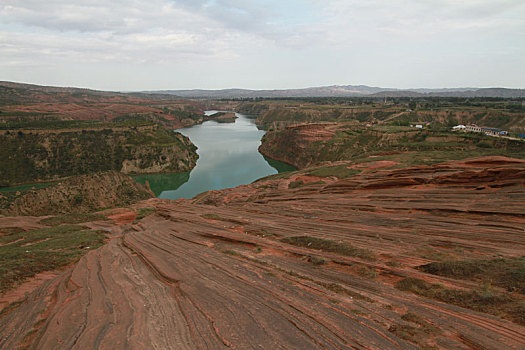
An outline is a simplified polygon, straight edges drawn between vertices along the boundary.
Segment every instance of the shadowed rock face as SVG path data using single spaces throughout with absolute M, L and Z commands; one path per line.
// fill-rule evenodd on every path
M 114 171 L 73 177 L 51 187 L 30 192 L 15 200 L 9 212 L 15 215 L 33 215 L 37 216 L 67 213 L 78 213 L 87 212 L 104 208 L 129 205 L 138 201 L 154 197 L 153 192 L 148 188 L 137 183 L 127 175 Z
M 116 127 L 84 129 L 14 130 L 0 130 L 0 161 L 3 165 L 0 169 L 0 184 L 8 185 L 37 182 L 44 180 L 55 180 L 66 177 L 113 170 L 128 174 L 137 174 L 183 172 L 190 171 L 196 164 L 198 157 L 195 147 L 187 137 L 155 125 L 147 125 L 135 127 Z
M 302 168 L 316 163 L 322 160 L 316 152 L 312 152 L 312 145 L 317 142 L 324 142 L 329 141 L 335 134 L 335 130 L 336 124 L 330 123 L 318 123 L 316 124 L 305 124 L 290 126 L 279 132 L 269 132 L 263 138 L 259 151 L 266 156 L 292 165 L 298 168 Z M 316 146 L 316 151 L 318 151 L 319 146 Z
M 42 349 L 62 348 L 69 349 L 101 348 L 106 349 L 216 349 L 225 348 L 248 349 L 408 349 L 426 346 L 453 349 L 486 348 L 522 348 L 525 344 L 525 327 L 497 317 L 400 291 L 393 286 L 402 279 L 412 277 L 451 288 L 467 290 L 479 287 L 478 283 L 430 275 L 414 268 L 434 260 L 433 254 L 462 259 L 479 259 L 497 256 L 518 257 L 525 254 L 525 162 L 505 158 L 485 158 L 467 162 L 446 163 L 433 166 L 363 172 L 349 180 L 333 180 L 328 183 L 313 182 L 304 187 L 288 189 L 289 180 L 273 180 L 221 191 L 211 191 L 194 200 L 163 201 L 150 199 L 148 205 L 156 205 L 156 212 L 135 225 L 110 227 L 112 239 L 106 246 L 89 253 L 77 264 L 30 295 L 24 303 L 0 317 L 0 348 L 14 348 L 20 344 Z M 335 248 L 319 250 L 307 245 L 290 245 L 298 235 L 332 242 L 334 247 L 351 246 L 356 249 L 343 253 Z

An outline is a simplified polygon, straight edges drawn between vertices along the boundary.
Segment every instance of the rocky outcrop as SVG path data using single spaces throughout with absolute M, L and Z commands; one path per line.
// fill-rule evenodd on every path
M 263 136 L 259 152 L 268 157 L 294 166 L 298 168 L 303 168 L 309 165 L 317 163 L 320 160 L 316 153 L 312 152 L 312 148 L 315 143 L 320 143 L 328 141 L 333 138 L 335 132 L 332 128 L 334 124 L 328 123 L 319 123 L 315 124 L 305 124 L 289 126 L 278 132 L 269 132 Z
M 135 174 L 188 172 L 195 166 L 198 156 L 195 152 L 195 148 L 187 138 L 179 134 L 184 145 L 167 145 L 159 147 L 137 147 L 131 150 L 131 157 L 122 161 L 122 167 L 119 171 L 126 174 Z
M 114 171 L 109 172 L 73 177 L 47 188 L 29 192 L 16 200 L 6 214 L 39 216 L 46 215 L 69 213 L 80 213 L 118 206 L 126 206 L 138 201 L 154 197 L 153 192 L 148 188 L 137 183 L 127 175 Z
M 114 230 L 109 244 L 85 255 L 76 265 L 44 284 L 20 303 L 11 307 L 0 316 L 0 347 L 8 349 L 23 345 L 30 348 L 193 349 L 252 348 L 320 349 L 405 349 L 428 348 L 453 349 L 521 349 L 525 344 L 525 327 L 520 315 L 523 295 L 494 286 L 479 287 L 483 281 L 445 277 L 423 271 L 419 267 L 435 261 L 454 261 L 459 267 L 464 260 L 519 259 L 525 252 L 525 187 L 521 176 L 525 162 L 506 158 L 479 158 L 475 160 L 401 169 L 371 169 L 347 180 L 314 181 L 303 187 L 289 188 L 286 183 L 297 179 L 277 178 L 231 189 L 206 193 L 194 200 L 165 201 L 151 198 L 146 205 L 156 207 L 155 213 L 134 224 Z M 441 292 L 439 300 L 399 289 L 402 281 L 416 281 Z M 469 293 L 476 296 L 464 305 L 453 304 Z M 505 186 L 492 187 L 495 182 Z
M 475 190 L 482 190 L 486 186 L 490 188 L 496 188 L 518 186 L 525 186 L 525 160 L 515 159 L 504 157 L 482 157 L 463 161 L 457 161 L 425 166 L 415 166 L 402 169 L 396 169 L 368 172 L 354 176 L 349 179 L 339 180 L 326 185 L 321 191 L 325 193 L 343 193 L 356 190 L 395 189 L 424 185 L 470 186 Z

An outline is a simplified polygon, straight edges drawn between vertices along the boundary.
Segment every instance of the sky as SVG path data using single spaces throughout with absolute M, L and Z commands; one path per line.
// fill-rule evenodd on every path
M 525 88 L 525 0 L 146 0 L 0 0 L 0 80 L 59 86 L 69 86 L 118 91 L 131 91 L 198 88 L 207 89 L 237 88 L 260 89 L 297 88 L 332 85 L 364 85 L 397 88 L 490 87 Z

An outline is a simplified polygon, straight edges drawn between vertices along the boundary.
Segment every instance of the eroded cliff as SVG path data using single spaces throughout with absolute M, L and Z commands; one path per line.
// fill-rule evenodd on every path
M 7 131 L 0 133 L 0 164 L 0 183 L 4 185 L 53 179 L 110 170 L 114 170 L 129 173 L 185 172 L 190 170 L 195 166 L 197 158 L 196 148 L 187 137 L 156 125 L 147 125 L 134 127 L 94 128 L 55 130 L 29 130 Z
M 379 159 L 394 159 L 406 165 L 417 164 L 429 164 L 454 159 L 461 159 L 478 156 L 489 155 L 511 156 L 525 159 L 525 142 L 486 136 L 481 134 L 446 132 L 448 131 L 423 130 L 407 127 L 381 125 L 371 126 L 364 126 L 354 122 L 336 123 L 325 123 L 299 124 L 288 126 L 280 130 L 269 131 L 263 138 L 259 151 L 267 157 L 285 162 L 299 168 L 303 168 L 324 162 L 352 160 L 357 161 L 365 160 L 369 156 L 373 156 Z
M 30 191 L 14 201 L 10 208 L 4 210 L 2 214 L 39 216 L 66 213 L 84 213 L 106 208 L 129 205 L 138 201 L 154 197 L 153 192 L 148 188 L 137 183 L 127 175 L 114 171 L 99 173 L 73 177 L 66 179 L 55 185 L 42 189 Z

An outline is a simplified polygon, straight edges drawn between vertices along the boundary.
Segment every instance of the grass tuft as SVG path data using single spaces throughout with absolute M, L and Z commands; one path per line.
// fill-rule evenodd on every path
M 525 294 L 525 257 L 520 258 L 500 258 L 489 260 L 446 261 L 435 262 L 417 267 L 420 270 L 429 273 L 441 276 L 482 282 L 483 283 L 489 283 L 506 289 L 511 292 L 517 292 L 521 294 Z
M 326 264 L 326 260 L 322 258 L 314 256 L 309 256 L 307 260 L 310 263 L 317 266 Z
M 135 221 L 134 219 L 133 223 L 136 223 L 142 219 L 156 212 L 156 208 L 154 207 L 148 207 L 144 208 L 140 208 L 137 213 L 136 216 Z
M 347 243 L 338 242 L 331 240 L 308 236 L 297 236 L 293 237 L 286 237 L 280 240 L 284 243 L 292 244 L 292 245 L 334 253 L 347 256 L 357 257 L 368 260 L 375 260 L 375 258 L 369 250 L 355 247 Z
M 410 277 L 402 280 L 396 284 L 396 288 L 403 291 L 407 291 L 425 297 L 452 304 L 476 311 L 487 313 L 512 320 L 514 322 L 525 325 L 525 305 L 523 301 L 515 298 L 506 293 L 498 293 L 493 291 L 487 287 L 482 288 L 479 290 L 462 290 L 448 289 L 439 284 L 432 284 L 420 279 Z
M 348 169 L 348 164 L 335 166 L 327 167 L 322 167 L 309 172 L 308 175 L 312 176 L 323 177 L 327 177 L 334 176 L 341 179 L 350 177 L 360 173 L 362 170 L 354 169 Z

